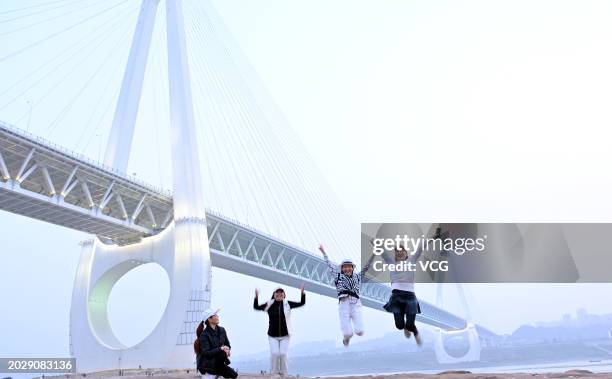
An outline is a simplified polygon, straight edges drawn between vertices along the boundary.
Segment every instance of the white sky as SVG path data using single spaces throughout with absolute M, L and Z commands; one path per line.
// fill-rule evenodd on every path
M 213 1 L 229 28 L 321 170 L 355 219 L 361 222 L 494 221 L 611 221 L 610 135 L 612 92 L 612 3 L 601 1 L 433 1 L 314 0 L 306 1 L 269 0 L 264 3 L 241 0 Z M 68 354 L 68 316 L 72 283 L 83 234 L 0 212 L 1 238 L 0 294 L 4 304 L 0 319 L 0 356 Z M 483 285 L 467 288 L 474 320 L 505 334 L 523 323 L 553 319 L 582 307 L 594 313 L 612 312 L 612 285 Z M 222 318 L 239 353 L 266 350 L 264 315 L 250 312 L 252 290 L 259 285 L 266 294 L 274 285 L 216 270 L 214 303 L 223 309 Z M 113 308 L 111 315 L 118 333 L 127 341 L 134 341 L 156 322 L 156 313 L 132 295 L 153 303 L 158 296 L 137 293 L 164 291 L 164 285 L 156 280 L 148 287 L 119 290 Z M 294 342 L 340 338 L 334 300 L 309 296 L 307 307 L 296 313 Z M 61 95 L 32 114 L 29 130 L 46 137 L 49 114 L 63 105 Z M 366 311 L 367 339 L 393 330 L 391 316 L 378 312 Z M 154 184 L 167 183 L 167 179 L 155 177 L 155 166 L 142 157 L 131 162 L 131 171 Z M 21 65 L 37 63 L 35 57 L 2 64 L 1 84 L 22 70 Z M 49 137 L 74 149 L 77 130 L 59 127 Z M 13 122 L 28 108 L 24 97 L 15 105 L 0 111 L 0 119 Z M 25 38 L 1 39 L 8 51 L 25 43 Z M 87 152 L 95 157 L 104 136 L 94 138 Z M 127 277 L 122 285 L 141 283 L 147 272 Z M 451 291 L 446 300 L 451 309 L 462 311 Z M 17 8 L 20 1 L 2 1 L 0 10 Z M 434 291 L 418 287 L 419 295 L 434 299 Z M 53 45 L 36 51 L 41 56 L 53 52 Z M 145 104 L 140 112 L 152 114 L 152 107 Z M 130 324 L 136 317 L 143 322 Z

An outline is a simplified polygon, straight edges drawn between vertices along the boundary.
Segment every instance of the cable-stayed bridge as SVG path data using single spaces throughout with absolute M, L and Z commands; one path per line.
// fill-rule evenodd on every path
M 335 298 L 335 290 L 324 262 L 297 244 L 285 242 L 283 238 L 211 211 L 206 211 L 207 199 L 202 183 L 206 180 L 223 182 L 232 173 L 228 168 L 218 177 L 202 178 L 192 90 L 192 80 L 181 0 L 165 0 L 171 158 L 173 190 L 170 194 L 126 175 L 130 155 L 159 0 L 143 0 L 118 97 L 103 165 L 5 123 L 0 123 L 0 209 L 21 215 L 89 233 L 97 237 L 82 244 L 82 254 L 75 282 L 71 314 L 71 349 L 83 371 L 116 367 L 119 361 L 123 367 L 161 365 L 179 367 L 191 367 L 193 359 L 190 346 L 202 311 L 210 305 L 211 289 L 211 265 L 240 273 L 293 286 L 305 281 L 310 291 Z M 171 282 L 171 292 L 166 311 L 157 327 L 145 340 L 133 347 L 124 346 L 112 332 L 107 315 L 108 296 L 113 285 L 135 266 L 156 261 L 167 271 Z M 234 141 L 246 144 L 240 135 L 251 133 L 251 139 L 262 138 L 256 124 L 264 122 L 258 109 L 262 104 L 248 106 L 249 96 L 237 101 L 241 88 L 228 89 L 215 75 L 222 75 L 226 61 L 220 58 L 217 67 L 206 61 L 194 67 L 209 74 L 218 91 L 209 95 L 216 111 L 223 114 L 223 118 L 212 111 L 206 114 L 208 123 L 222 129 L 244 127 L 243 133 L 232 135 Z M 288 217 L 304 221 L 309 229 L 312 224 L 321 223 L 338 234 L 333 224 L 339 222 L 326 214 L 331 200 L 326 196 L 312 197 L 309 191 L 278 195 L 279 203 L 271 222 L 294 225 Z M 495 338 L 494 334 L 484 328 L 473 326 L 463 318 L 422 301 L 422 313 L 417 320 L 444 330 L 466 332 L 472 337 L 471 344 L 478 345 L 478 338 Z M 292 187 L 295 179 L 308 180 L 307 173 L 298 169 L 300 164 L 284 166 L 278 160 L 294 161 L 294 156 L 268 153 L 264 158 L 271 161 L 280 187 Z M 363 287 L 363 305 L 379 310 L 389 297 L 391 289 L 385 284 L 369 283 Z M 214 36 L 206 19 L 198 26 L 207 37 Z M 308 214 L 299 207 L 300 200 L 320 213 Z M 212 51 L 219 54 L 219 43 L 211 38 L 205 44 L 216 44 Z M 210 161 L 222 161 L 222 154 L 207 156 Z M 257 177 L 243 176 L 255 188 Z M 473 359 L 479 347 L 467 354 Z M 281 211 L 284 206 L 291 211 L 289 216 Z M 278 136 L 275 142 L 291 143 Z M 351 246 L 358 246 L 360 241 L 352 240 Z M 275 193 L 266 181 L 266 190 Z M 247 197 L 251 194 L 245 191 L 238 194 Z M 293 226 L 300 234 L 303 227 Z
M 167 227 L 172 218 L 172 199 L 171 195 L 94 163 L 8 125 L 0 122 L 0 168 L 4 181 L 0 182 L 0 209 L 95 235 L 109 244 L 128 245 L 154 235 Z M 295 286 L 305 280 L 309 282 L 309 290 L 328 296 L 335 297 L 336 293 L 326 265 L 322 259 L 304 250 L 216 213 L 207 211 L 208 233 L 213 265 L 248 275 Z M 461 329 L 466 327 L 465 320 L 428 303 L 422 302 L 423 314 L 419 315 L 419 321 L 446 329 Z M 383 284 L 365 283 L 363 290 L 363 304 L 379 310 L 390 296 L 390 288 Z

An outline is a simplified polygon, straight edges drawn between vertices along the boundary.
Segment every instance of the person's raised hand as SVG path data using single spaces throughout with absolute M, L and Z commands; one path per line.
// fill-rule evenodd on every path
M 305 285 L 303 282 L 300 286 L 300 291 L 302 295 L 304 292 Z
M 438 226 L 435 231 L 435 233 L 433 237 L 435 239 L 440 239 L 441 237 L 441 227 Z
M 318 248 L 324 255 L 326 252 L 324 247 L 322 243 L 321 242 Z
M 259 294 L 259 290 L 257 287 L 255 290 L 255 297 L 258 298 Z

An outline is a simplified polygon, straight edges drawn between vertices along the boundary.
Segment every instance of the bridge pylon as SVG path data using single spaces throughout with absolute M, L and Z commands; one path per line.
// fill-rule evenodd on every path
M 434 344 L 435 354 L 439 364 L 451 364 L 455 363 L 479 361 L 481 349 L 478 333 L 474 324 L 468 323 L 464 329 L 451 331 L 446 331 L 438 328 Z M 467 339 L 468 345 L 468 349 L 464 354 L 457 356 L 449 354 L 445 345 L 447 339 L 453 337 L 462 337 Z
M 77 360 L 77 371 L 88 372 L 107 369 L 147 367 L 195 368 L 195 358 L 192 348 L 196 326 L 201 320 L 201 312 L 210 306 L 212 270 L 207 225 L 191 93 L 181 0 L 165 0 L 167 20 L 168 78 L 169 82 L 172 174 L 173 178 L 173 221 L 160 233 L 127 246 L 110 245 L 97 238 L 84 242 L 75 280 L 70 317 L 70 341 L 71 353 Z M 151 333 L 140 343 L 132 347 L 124 346 L 114 334 L 110 326 L 107 313 L 108 299 L 113 286 L 121 277 L 140 264 L 155 262 L 165 269 L 170 281 L 170 293 L 168 303 L 159 322 Z M 106 162 L 112 162 L 116 169 L 125 172 L 130 151 L 139 101 L 133 97 L 140 97 L 146 64 L 149 44 L 159 0 L 143 0 L 132 44 L 107 148 Z M 147 200 L 143 197 L 140 206 Z
M 192 347 L 195 329 L 200 320 L 202 311 L 210 301 L 210 277 L 206 277 L 206 264 L 203 258 L 190 253 L 191 247 L 182 242 L 184 234 L 202 234 L 187 229 L 201 229 L 194 221 L 187 220 L 174 223 L 157 235 L 144 239 L 139 243 L 125 246 L 107 245 L 96 239 L 87 240 L 81 243 L 82 249 L 73 291 L 70 319 L 70 343 L 71 353 L 77 360 L 78 372 L 88 372 L 109 369 L 147 367 L 190 368 L 196 367 Z M 168 302 L 160 320 L 152 332 L 137 345 L 129 347 L 120 342 L 111 329 L 108 317 L 108 301 L 111 290 L 117 281 L 134 268 L 146 263 L 157 263 L 167 272 L 170 284 L 170 292 Z M 194 246 L 202 242 L 197 239 L 187 242 Z M 209 283 L 203 289 L 200 283 Z
M 456 330 L 445 330 L 438 328 L 436 331 L 436 338 L 434 342 L 434 348 L 436 357 L 439 363 L 444 364 L 448 364 L 479 361 L 481 349 L 480 338 L 475 324 L 469 321 L 472 319 L 470 308 L 466 298 L 462 283 L 455 283 L 459 296 L 462 302 L 464 310 L 466 314 L 466 324 L 464 328 Z M 449 353 L 446 347 L 446 341 L 450 338 L 463 338 L 467 340 L 468 348 L 463 354 L 457 355 Z M 437 299 L 436 302 L 439 307 L 442 307 L 445 284 L 438 283 Z

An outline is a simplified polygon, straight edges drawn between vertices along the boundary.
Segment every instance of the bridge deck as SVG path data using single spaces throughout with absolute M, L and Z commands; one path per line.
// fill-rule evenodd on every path
M 135 180 L 37 137 L 0 122 L 0 209 L 28 217 L 97 235 L 101 239 L 120 244 L 134 243 L 165 228 L 172 219 L 172 198 L 170 194 Z M 336 292 L 326 266 L 321 258 L 249 227 L 209 211 L 207 215 L 213 266 L 291 286 L 297 286 L 302 282 L 307 282 L 310 291 L 335 298 Z M 419 321 L 446 329 L 459 329 L 465 327 L 467 321 L 444 310 L 422 301 Z M 363 284 L 362 301 L 365 306 L 380 310 L 390 295 L 390 286 L 379 283 Z M 484 328 L 479 328 L 481 334 L 496 336 Z
M 172 199 L 171 194 L 139 182 L 49 142 L 0 122 L 0 209 L 90 233 L 119 244 L 133 243 L 145 236 L 154 234 L 165 227 L 172 218 Z

